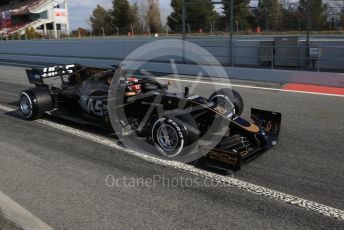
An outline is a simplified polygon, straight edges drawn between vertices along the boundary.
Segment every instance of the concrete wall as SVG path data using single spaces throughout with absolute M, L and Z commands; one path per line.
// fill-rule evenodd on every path
M 96 39 L 86 39 L 84 40 L 67 40 L 23 41 L 0 41 L 0 61 L 11 62 L 52 63 L 60 64 L 69 63 L 77 63 L 94 66 L 105 67 L 115 64 L 119 64 L 126 56 L 139 47 L 153 40 L 154 39 L 128 39 L 124 40 Z M 314 84 L 331 85 L 344 87 L 344 74 L 338 73 L 321 73 L 291 70 L 289 71 L 282 71 L 267 69 L 241 68 L 232 68 L 227 66 L 225 69 L 231 78 L 255 80 L 263 81 L 309 83 Z M 344 41 L 339 40 L 329 41 L 322 41 L 312 41 L 312 44 L 319 46 L 330 46 L 332 47 L 322 49 L 322 57 L 325 58 L 318 63 L 322 66 L 326 66 L 327 69 L 344 69 L 344 48 Z M 235 40 L 233 51 L 235 65 L 259 65 L 259 40 Z M 229 64 L 229 43 L 228 39 L 191 39 L 192 42 L 204 48 L 218 59 L 221 64 L 225 66 Z M 170 60 L 171 57 L 165 55 L 154 62 L 144 63 L 145 68 L 150 71 L 166 73 L 173 73 L 169 63 L 162 63 Z M 180 74 L 187 74 L 198 75 L 197 66 L 187 64 L 181 64 L 182 59 L 178 53 L 177 57 L 173 57 L 178 64 L 178 70 Z M 300 52 L 304 54 L 307 52 Z

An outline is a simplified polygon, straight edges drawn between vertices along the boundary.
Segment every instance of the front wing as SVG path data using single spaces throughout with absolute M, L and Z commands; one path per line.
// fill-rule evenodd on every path
M 200 151 L 204 153 L 207 166 L 220 169 L 227 170 L 229 169 L 235 171 L 239 170 L 243 163 L 247 162 L 255 158 L 268 149 L 278 144 L 278 141 L 281 123 L 281 114 L 274 112 L 256 109 L 251 109 L 251 116 L 255 123 L 260 128 L 260 132 L 255 134 L 250 134 L 246 133 L 233 135 L 228 137 L 224 137 L 216 147 L 212 149 L 201 146 Z

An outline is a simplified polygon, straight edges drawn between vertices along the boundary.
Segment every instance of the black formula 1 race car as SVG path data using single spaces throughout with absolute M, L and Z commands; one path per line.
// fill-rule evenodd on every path
M 205 162 L 208 166 L 228 170 L 239 170 L 242 163 L 254 158 L 264 151 L 277 144 L 281 121 L 281 114 L 257 109 L 251 109 L 252 122 L 240 117 L 243 110 L 243 102 L 241 97 L 236 91 L 228 89 L 219 89 L 208 98 L 190 94 L 187 87 L 181 92 L 169 92 L 169 84 L 162 84 L 150 78 L 139 78 L 129 77 L 128 73 L 121 67 L 115 67 L 108 69 L 94 68 L 77 65 L 66 65 L 37 69 L 27 70 L 27 75 L 30 83 L 36 86 L 21 92 L 19 103 L 20 110 L 27 120 L 37 119 L 47 114 L 83 124 L 90 124 L 112 128 L 121 141 L 128 136 L 130 141 L 139 138 L 144 138 L 148 146 L 152 147 L 149 151 L 163 158 L 188 162 Z

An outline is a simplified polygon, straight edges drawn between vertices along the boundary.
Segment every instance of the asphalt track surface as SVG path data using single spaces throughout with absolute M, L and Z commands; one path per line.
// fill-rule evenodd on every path
M 138 186 L 134 187 L 108 186 L 105 179 L 110 175 L 119 178 L 153 178 L 157 176 L 169 179 L 176 178 L 190 178 L 194 180 L 205 180 L 186 172 L 148 162 L 105 145 L 98 144 L 40 123 L 24 121 L 17 112 L 0 111 L 0 190 L 49 225 L 58 229 L 173 229 L 177 228 L 190 229 L 198 229 L 202 228 L 219 229 L 343 229 L 344 222 L 302 208 L 243 191 L 235 187 L 209 186 L 196 187 L 174 186 L 158 183 L 153 186 Z M 283 122 L 279 145 L 243 167 L 241 171 L 229 176 L 339 209 L 344 210 L 344 118 L 344 97 L 326 96 L 243 88 L 237 88 L 245 102 L 245 116 L 249 116 L 249 108 L 254 107 L 282 112 Z M 2 66 L 0 70 L 0 104 L 15 109 L 19 91 L 28 87 L 23 68 Z M 207 84 L 199 84 L 195 92 L 207 96 L 215 89 Z M 68 123 L 63 124 L 95 133 L 101 132 L 90 127 L 81 127 Z M 260 83 L 266 87 L 280 87 L 279 85 Z

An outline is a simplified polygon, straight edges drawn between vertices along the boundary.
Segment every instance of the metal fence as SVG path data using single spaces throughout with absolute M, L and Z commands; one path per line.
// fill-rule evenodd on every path
M 324 71 L 344 72 L 344 55 L 333 55 L 332 50 L 334 50 L 338 53 L 344 53 L 344 46 L 330 46 L 318 45 L 316 46 L 280 46 L 277 48 L 274 46 L 233 46 L 234 53 L 236 53 L 236 50 L 249 49 L 264 49 L 269 50 L 270 54 L 268 55 L 233 55 L 233 63 L 231 64 L 229 59 L 227 64 L 236 67 L 268 68 L 273 69 L 300 70 L 315 71 L 319 72 Z M 292 49 L 296 50 L 299 54 L 298 56 L 276 55 L 276 49 Z M 243 61 L 241 59 L 251 59 L 255 62 L 259 62 L 254 64 Z M 326 56 L 323 54 L 325 52 Z

